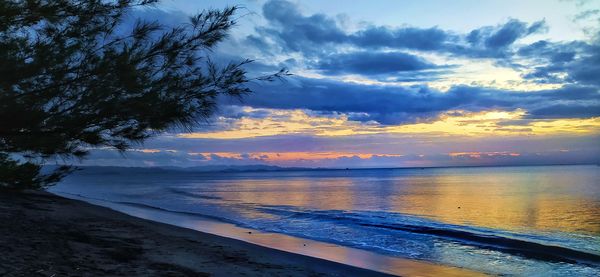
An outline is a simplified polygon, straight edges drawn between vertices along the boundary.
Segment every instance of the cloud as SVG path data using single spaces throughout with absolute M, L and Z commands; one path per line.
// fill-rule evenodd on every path
M 566 41 L 541 40 L 529 44 L 532 35 L 545 32 L 548 27 L 544 20 L 531 23 L 514 19 L 464 32 L 456 32 L 443 27 L 386 26 L 363 23 L 352 29 L 338 17 L 318 13 L 304 14 L 295 3 L 280 1 L 266 1 L 263 8 L 264 19 L 251 35 L 235 33 L 211 54 L 217 63 L 249 57 L 258 61 L 246 67 L 251 77 L 288 67 L 297 75 L 282 82 L 249 84 L 254 92 L 240 103 L 237 99 L 224 99 L 213 120 L 199 127 L 200 136 L 181 137 L 176 134 L 168 134 L 147 142 L 146 148 L 126 153 L 126 165 L 167 165 L 242 164 L 271 163 L 290 166 L 356 167 L 505 164 L 509 163 L 526 164 L 557 161 L 592 161 L 599 154 L 597 139 L 600 110 L 600 49 L 597 37 L 588 40 Z M 154 20 L 173 26 L 188 21 L 185 13 L 157 10 L 138 10 L 128 21 L 131 26 L 135 17 Z M 110 149 L 93 150 L 91 161 L 105 165 L 122 164 L 120 155 Z M 274 162 L 273 153 L 301 158 Z M 313 153 L 334 153 L 345 154 L 312 160 Z M 525 91 L 513 88 L 524 83 L 532 88 Z M 508 79 L 506 87 L 498 83 Z
M 514 44 L 520 39 L 548 29 L 544 20 L 530 24 L 514 19 L 498 25 L 478 28 L 467 34 L 460 34 L 438 28 L 394 27 L 369 25 L 350 32 L 343 30 L 336 18 L 323 14 L 303 15 L 295 4 L 285 1 L 267 1 L 262 8 L 268 25 L 257 27 L 258 35 L 247 36 L 244 41 L 256 47 L 265 48 L 281 47 L 289 58 L 283 63 L 307 67 L 328 76 L 359 75 L 380 81 L 411 82 L 420 83 L 437 80 L 440 73 L 450 70 L 449 66 L 435 64 L 423 58 L 422 51 L 475 58 L 492 57 L 511 60 L 513 54 L 535 65 L 522 76 L 540 83 L 578 84 L 551 90 L 522 91 L 463 85 L 455 85 L 446 90 L 434 89 L 426 85 L 404 86 L 391 86 L 369 83 L 343 82 L 338 80 L 301 77 L 288 78 L 286 83 L 250 84 L 255 93 L 246 98 L 241 104 L 255 108 L 250 111 L 241 109 L 237 100 L 226 99 L 214 122 L 202 126 L 203 130 L 214 131 L 239 128 L 243 118 L 263 119 L 287 116 L 273 113 L 268 109 L 302 110 L 309 114 L 347 117 L 348 121 L 369 122 L 385 125 L 410 124 L 435 120 L 445 113 L 456 110 L 478 112 L 492 109 L 508 111 L 525 110 L 529 119 L 564 118 L 588 118 L 600 116 L 599 99 L 600 49 L 596 42 L 561 42 L 539 41 L 513 50 Z M 182 13 L 152 9 L 135 11 L 133 18 L 158 19 L 169 25 L 175 25 L 188 20 Z M 247 69 L 252 73 L 275 70 L 278 65 L 255 63 Z M 219 50 L 217 56 L 224 60 L 236 59 L 238 55 L 223 56 Z M 289 55 L 289 51 L 300 52 L 301 56 Z
M 489 26 L 476 29 L 467 34 L 459 34 L 436 27 L 426 28 L 420 28 L 408 26 L 400 27 L 394 27 L 370 25 L 353 32 L 347 32 L 340 27 L 335 18 L 319 13 L 307 16 L 302 14 L 297 6 L 291 2 L 280 0 L 270 0 L 263 7 L 263 15 L 271 25 L 257 28 L 258 33 L 279 43 L 284 51 L 299 52 L 311 56 L 335 51 L 331 46 L 349 45 L 363 50 L 386 49 L 427 51 L 476 58 L 505 57 L 507 48 L 520 39 L 529 35 L 546 31 L 548 27 L 543 20 L 530 24 L 514 19 L 509 19 L 506 23 L 495 26 Z M 256 46 L 265 43 L 255 41 Z
M 600 102 L 600 92 L 596 87 L 576 86 L 568 86 L 558 89 L 527 92 L 468 86 L 455 86 L 446 91 L 440 91 L 424 86 L 403 87 L 353 83 L 324 79 L 317 79 L 298 77 L 292 77 L 289 82 L 268 84 L 264 84 L 253 88 L 255 93 L 244 100 L 243 104 L 257 108 L 286 109 L 302 109 L 323 112 L 335 112 L 349 114 L 352 120 L 369 121 L 373 120 L 383 124 L 395 124 L 417 122 L 435 118 L 441 113 L 457 109 L 476 112 L 490 109 L 513 110 L 517 109 L 536 110 L 557 105 L 576 107 L 584 106 L 597 106 Z M 574 108 L 572 114 L 562 113 L 565 118 L 574 117 L 579 117 L 583 115 Z M 587 117 L 600 116 L 600 110 L 589 109 Z M 539 114 L 530 114 L 534 117 Z
M 596 38 L 590 42 L 576 41 L 564 43 L 565 42 L 551 42 L 542 40 L 523 47 L 519 49 L 518 54 L 522 57 L 531 61 L 537 65 L 530 71 L 522 75 L 524 78 L 533 80 L 541 83 L 558 83 L 562 84 L 567 83 L 587 85 L 600 86 L 600 51 L 600 33 L 598 33 Z
M 531 110 L 528 115 L 533 118 L 587 118 L 600 116 L 600 101 L 594 105 L 589 105 L 573 104 L 569 105 L 565 104 L 559 104 L 553 105 Z
M 426 28 L 405 27 L 399 28 L 394 28 L 379 26 L 371 26 L 348 36 L 348 41 L 358 46 L 368 48 L 394 48 L 420 50 L 443 50 L 447 47 L 447 43 L 455 41 L 458 38 L 452 34 L 437 28 L 438 27 Z
M 590 10 L 586 10 L 581 12 L 576 15 L 574 19 L 575 21 L 579 21 L 587 19 L 595 16 L 600 15 L 600 9 L 592 9 Z
M 469 137 L 509 136 L 514 135 L 543 136 L 565 134 L 578 134 L 583 135 L 598 132 L 600 125 L 600 118 L 576 118 L 566 119 L 562 116 L 545 115 L 545 114 L 533 116 L 520 109 L 513 111 L 489 110 L 478 112 L 471 112 L 463 110 L 454 110 L 442 113 L 428 121 L 390 125 L 381 124 L 373 121 L 364 121 L 358 116 L 351 114 L 343 114 L 336 112 L 317 112 L 302 110 L 275 110 L 269 109 L 273 115 L 265 118 L 254 118 L 247 116 L 241 117 L 236 125 L 226 129 L 216 130 L 199 129 L 192 133 L 179 134 L 179 137 L 194 139 L 198 138 L 221 139 L 226 140 L 267 136 L 280 136 L 289 134 L 311 136 L 342 137 L 360 135 L 407 134 L 412 135 L 423 134 L 441 136 L 459 135 Z M 244 107 L 250 112 L 254 108 Z
M 420 57 L 402 52 L 371 52 L 362 51 L 342 54 L 332 54 L 322 57 L 314 66 L 314 68 L 325 73 L 330 75 L 347 74 L 375 75 L 386 74 L 391 74 L 408 71 L 418 71 L 437 68 L 437 66 Z
M 548 29 L 544 21 L 539 21 L 532 24 L 528 27 L 526 23 L 513 19 L 505 24 L 485 39 L 485 45 L 490 48 L 501 48 L 506 47 L 514 43 L 518 39 L 526 36 L 530 34 L 538 32 L 541 30 Z
M 258 164 L 291 167 L 359 168 L 447 166 L 518 165 L 579 163 L 597 163 L 600 152 L 597 147 L 588 149 L 559 149 L 539 151 L 462 151 L 430 154 L 387 154 L 338 152 L 223 152 L 191 153 L 166 151 L 154 152 L 135 151 L 135 157 L 128 152 L 129 159 L 124 159 L 117 151 L 108 149 L 99 149 L 93 150 L 91 156 L 80 165 L 120 166 L 178 166 L 183 167 L 221 165 L 254 165 Z
M 600 72 L 600 40 L 563 42 L 540 41 L 526 46 L 515 45 L 518 40 L 531 35 L 545 32 L 549 28 L 544 20 L 528 23 L 515 19 L 510 19 L 501 24 L 481 27 L 466 33 L 458 33 L 436 27 L 424 28 L 405 26 L 398 27 L 369 25 L 350 31 L 344 30 L 338 22 L 338 18 L 319 13 L 304 15 L 296 4 L 281 0 L 273 0 L 265 3 L 262 10 L 268 24 L 255 27 L 257 34 L 251 34 L 240 40 L 232 39 L 223 44 L 230 50 L 245 46 L 247 54 L 259 61 L 246 66 L 252 76 L 276 71 L 283 67 L 297 69 L 310 68 L 329 75 L 357 74 L 383 82 L 424 82 L 438 80 L 440 74 L 449 72 L 449 67 L 444 71 L 426 71 L 435 69 L 435 65 L 423 58 L 423 53 L 473 59 L 483 58 L 496 60 L 496 65 L 512 68 L 522 72 L 522 77 L 540 84 L 556 84 L 567 83 L 600 86 L 600 78 L 596 78 Z M 188 16 L 180 11 L 166 11 L 158 9 L 136 9 L 128 15 L 122 27 L 130 28 L 137 19 L 151 21 L 158 20 L 169 27 L 188 22 Z M 237 54 L 232 55 L 226 51 L 217 51 L 213 57 L 215 61 L 242 60 Z M 288 61 L 283 62 L 279 59 L 286 56 Z
M 507 55 L 507 48 L 513 44 L 519 39 L 535 33 L 541 32 L 548 29 L 547 28 L 545 21 L 541 21 L 535 22 L 529 25 L 527 23 L 514 19 L 510 19 L 507 23 L 493 27 L 483 27 L 472 31 L 465 37 L 471 47 L 460 50 L 460 53 L 466 56 L 497 57 L 503 57 Z
M 263 15 L 275 28 L 270 27 L 258 29 L 259 33 L 273 38 L 284 47 L 292 51 L 304 51 L 308 52 L 317 51 L 323 44 L 330 43 L 344 43 L 348 36 L 339 28 L 335 20 L 322 14 L 317 14 L 310 16 L 303 16 L 295 5 L 286 1 L 275 0 L 266 2 L 263 7 Z
M 541 85 L 556 85 L 573 84 L 600 87 L 600 40 L 600 35 L 597 28 L 589 28 L 590 40 L 559 41 L 555 42 L 543 40 L 526 45 L 519 44 L 519 40 L 535 34 L 546 33 L 549 27 L 544 19 L 530 23 L 511 18 L 501 24 L 480 27 L 464 33 L 453 32 L 436 26 L 425 28 L 406 26 L 395 27 L 367 24 L 352 30 L 343 29 L 337 18 L 319 13 L 307 15 L 302 13 L 296 4 L 282 0 L 270 0 L 263 5 L 263 14 L 268 24 L 255 28 L 260 37 L 248 36 L 249 44 L 264 50 L 268 54 L 276 53 L 280 56 L 295 56 L 293 68 L 301 70 L 312 69 L 322 74 L 339 76 L 346 75 L 358 75 L 370 80 L 380 82 L 402 82 L 421 83 L 438 81 L 452 73 L 461 74 L 463 67 L 457 66 L 443 70 L 425 59 L 423 55 L 442 57 L 448 60 L 454 58 L 472 61 L 483 59 L 494 60 L 494 66 L 514 70 L 516 77 L 521 76 L 520 82 Z M 589 17 L 597 14 L 597 10 L 591 10 L 578 17 Z

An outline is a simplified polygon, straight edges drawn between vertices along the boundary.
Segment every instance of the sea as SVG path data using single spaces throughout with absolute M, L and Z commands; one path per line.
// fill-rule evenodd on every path
M 84 168 L 49 189 L 61 195 L 107 205 L 116 204 L 142 209 L 147 213 L 170 213 L 188 217 L 203 217 L 262 232 L 275 233 L 372 252 L 382 255 L 469 269 L 494 275 L 523 276 L 600 276 L 600 167 L 596 165 L 481 167 L 371 169 L 216 172 L 195 172 L 159 169 L 119 168 Z

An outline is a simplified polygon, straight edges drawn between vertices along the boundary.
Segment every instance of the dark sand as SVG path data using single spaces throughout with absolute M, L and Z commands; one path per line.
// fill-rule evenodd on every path
M 133 217 L 107 208 L 42 192 L 29 192 L 22 194 L 0 194 L 0 276 L 234 276 L 390 276 L 383 273 L 316 258 L 265 247 L 238 240 Z M 423 276 L 461 276 L 480 275 L 480 273 L 406 260 L 394 261 L 390 264 L 397 263 L 395 272 L 408 275 Z M 368 259 L 380 259 L 385 263 L 389 258 L 373 255 L 359 256 Z
M 41 192 L 32 192 L 21 195 L 0 195 L 0 254 L 0 276 L 386 276 L 379 273 L 341 264 L 267 248 L 240 241 L 132 217 L 106 208 Z

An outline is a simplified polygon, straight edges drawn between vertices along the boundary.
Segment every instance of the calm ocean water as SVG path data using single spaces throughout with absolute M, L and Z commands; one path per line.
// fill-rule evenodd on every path
M 493 274 L 551 276 L 600 276 L 600 166 L 584 166 L 495 167 L 461 168 L 338 170 L 271 172 L 205 173 L 116 169 L 98 169 L 84 170 L 66 179 L 50 190 L 65 195 L 75 195 L 130 205 L 160 208 L 174 212 L 207 216 L 249 228 L 280 233 L 364 249 L 386 255 L 423 260 L 477 270 Z

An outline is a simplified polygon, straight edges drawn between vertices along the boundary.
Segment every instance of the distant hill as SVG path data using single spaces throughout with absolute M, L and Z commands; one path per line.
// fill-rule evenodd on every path
M 210 165 L 206 166 L 184 167 L 167 166 L 165 167 L 130 167 L 108 166 L 76 166 L 86 173 L 120 174 L 131 173 L 167 173 L 172 171 L 193 173 L 194 172 L 241 172 L 274 171 L 290 171 L 313 170 L 312 168 L 305 168 L 293 167 L 295 168 L 264 165 Z M 52 165 L 48 165 L 44 167 L 44 171 L 50 171 L 57 166 Z
M 183 167 L 160 167 L 162 168 L 172 170 L 191 172 L 232 172 L 249 171 L 278 171 L 301 170 L 305 170 L 309 168 L 289 168 L 276 166 L 264 165 L 238 165 L 240 166 L 232 165 L 207 165 L 209 166 Z

